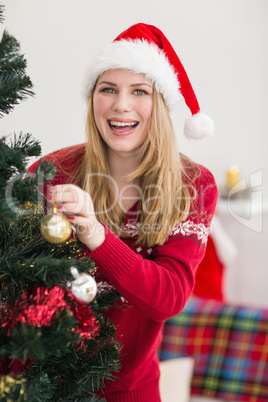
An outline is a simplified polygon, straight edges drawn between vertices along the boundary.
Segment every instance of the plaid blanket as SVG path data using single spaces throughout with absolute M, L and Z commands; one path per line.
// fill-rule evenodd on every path
M 163 340 L 159 352 L 160 361 L 181 356 L 190 356 L 195 358 L 195 365 L 191 388 L 191 394 L 234 401 L 268 402 L 268 309 L 261 309 L 237 306 L 211 300 L 190 299 L 182 313 L 170 319 L 165 323 L 163 331 Z

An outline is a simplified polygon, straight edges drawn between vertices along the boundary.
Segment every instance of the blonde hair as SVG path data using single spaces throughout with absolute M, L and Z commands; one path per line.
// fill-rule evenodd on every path
M 187 218 L 189 212 L 191 199 L 186 183 L 190 180 L 189 172 L 197 174 L 196 166 L 178 152 L 173 128 L 169 113 L 165 105 L 161 94 L 153 90 L 153 108 L 150 120 L 147 139 L 139 150 L 141 159 L 141 163 L 133 173 L 127 177 L 128 181 L 138 179 L 141 191 L 141 197 L 138 202 L 138 213 L 139 231 L 137 243 L 151 247 L 155 245 L 162 245 L 167 239 L 170 230 Z M 124 238 L 127 234 L 122 228 L 125 219 L 125 215 L 109 184 L 110 179 L 106 145 L 101 136 L 95 123 L 93 105 L 93 96 L 92 94 L 89 103 L 86 125 L 87 139 L 84 158 L 77 179 L 77 183 L 80 187 L 91 195 L 94 205 L 97 219 L 106 224 L 114 232 Z

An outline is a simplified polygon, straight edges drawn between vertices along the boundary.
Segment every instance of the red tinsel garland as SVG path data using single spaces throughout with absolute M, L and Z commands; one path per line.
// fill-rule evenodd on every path
M 82 301 L 78 300 L 68 289 L 67 294 L 72 303 L 68 304 L 70 309 L 74 315 L 78 320 L 77 327 L 74 331 L 80 334 L 82 338 L 81 342 L 81 346 L 85 346 L 83 341 L 93 339 L 100 334 L 100 325 L 98 321 L 94 316 L 90 307 Z
M 2 327 L 7 327 L 8 335 L 12 334 L 12 329 L 20 323 L 23 323 L 29 326 L 35 326 L 40 327 L 45 326 L 49 326 L 51 323 L 63 309 L 68 309 L 72 315 L 76 317 L 78 322 L 73 332 L 81 334 L 81 344 L 86 340 L 94 339 L 99 334 L 100 326 L 96 318 L 93 314 L 91 307 L 75 298 L 70 291 L 65 289 L 55 286 L 51 289 L 42 287 L 38 287 L 29 294 L 25 291 L 22 294 L 15 302 L 11 311 L 9 305 L 3 305 L 0 311 L 0 318 L 2 323 Z M 65 299 L 66 295 L 70 301 L 69 303 Z

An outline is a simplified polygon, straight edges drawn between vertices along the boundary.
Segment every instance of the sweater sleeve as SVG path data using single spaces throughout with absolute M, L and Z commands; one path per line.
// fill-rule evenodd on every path
M 181 312 L 194 287 L 194 279 L 197 268 L 204 256 L 210 224 L 215 208 L 218 194 L 216 185 L 213 177 L 209 171 L 202 167 L 200 176 L 194 184 L 196 195 L 196 199 L 193 203 L 187 220 L 177 225 L 169 234 L 168 239 L 164 245 L 155 247 L 147 250 L 150 259 L 144 258 L 114 234 L 106 226 L 106 237 L 102 245 L 92 252 L 88 252 L 110 284 L 114 286 L 126 300 L 154 321 L 163 321 Z

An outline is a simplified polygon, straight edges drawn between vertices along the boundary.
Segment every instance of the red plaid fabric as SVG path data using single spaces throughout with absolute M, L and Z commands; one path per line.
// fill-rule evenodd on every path
M 260 309 L 241 306 L 236 306 L 212 300 L 205 300 L 196 298 L 189 301 L 182 313 L 172 318 L 165 323 L 163 331 L 163 340 L 159 352 L 160 361 L 181 356 L 190 356 L 195 358 L 195 367 L 192 381 L 191 394 L 234 401 L 268 402 L 268 309 Z

